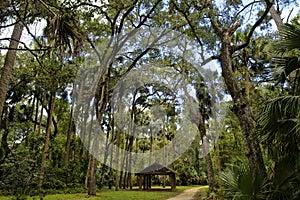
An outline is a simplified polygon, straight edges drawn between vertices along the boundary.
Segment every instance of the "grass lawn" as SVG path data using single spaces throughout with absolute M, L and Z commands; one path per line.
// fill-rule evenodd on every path
M 73 200 L 71 199 L 81 200 L 85 199 L 86 200 L 90 199 L 93 200 L 106 200 L 104 199 L 111 200 L 164 200 L 170 197 L 175 196 L 184 190 L 187 189 L 194 187 L 198 187 L 196 186 L 177 186 L 177 190 L 176 192 L 172 192 L 169 190 L 162 190 L 164 189 L 158 190 L 162 187 L 158 187 L 154 186 L 153 189 L 156 189 L 153 191 L 131 191 L 123 190 L 117 191 L 105 189 L 102 191 L 98 192 L 96 197 L 87 197 L 87 193 L 67 194 L 59 194 L 47 195 L 42 199 L 45 200 Z M 0 200 L 9 200 L 13 198 L 11 197 L 6 197 L 0 196 Z M 38 200 L 41 198 L 37 197 L 31 197 L 27 199 L 30 200 Z

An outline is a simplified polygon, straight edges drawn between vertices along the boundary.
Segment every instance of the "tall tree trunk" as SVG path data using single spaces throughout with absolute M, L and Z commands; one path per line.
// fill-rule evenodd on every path
M 43 183 L 45 171 L 47 157 L 49 153 L 49 146 L 50 138 L 52 123 L 52 117 L 54 112 L 56 97 L 56 89 L 52 91 L 51 92 L 51 93 L 49 101 L 49 110 L 47 119 L 46 134 L 45 142 L 44 147 L 41 164 L 40 174 L 38 188 L 41 189 Z
M 40 98 L 41 103 L 41 107 L 39 119 L 38 131 L 37 132 L 39 136 L 41 134 L 42 122 L 43 118 L 44 100 L 42 95 L 40 96 L 41 100 Z
M 89 154 L 89 158 L 88 167 L 86 172 L 85 181 L 85 188 L 88 189 L 90 176 L 90 170 L 92 162 L 93 157 L 90 155 Z
M 20 39 L 23 31 L 24 26 L 22 22 L 18 22 L 14 27 L 9 46 L 9 50 L 7 52 L 2 70 L 1 69 L 0 88 L 0 126 L 1 128 L 1 123 L 3 108 L 5 103 L 6 95 L 10 79 L 12 74 L 13 68 L 16 58 L 16 50 L 13 50 L 17 48 L 18 48 L 19 42 Z
M 205 158 L 207 171 L 209 188 L 210 192 L 214 191 L 215 189 L 215 183 L 214 172 L 211 157 L 209 149 L 209 143 L 206 136 L 206 128 L 205 121 L 202 114 L 200 112 L 199 116 L 199 120 L 198 129 L 199 130 L 202 143 L 202 147 L 203 153 Z
M 110 166 L 109 164 L 110 171 L 112 170 L 113 160 L 113 154 L 114 150 L 113 152 L 114 144 L 115 130 L 114 121 L 114 117 L 112 113 L 111 116 L 112 114 L 111 121 L 111 138 L 112 138 L 111 142 L 110 146 L 111 144 L 110 159 Z
M 75 134 L 75 125 L 73 119 L 73 114 L 74 104 L 74 100 L 72 103 L 70 114 L 68 129 L 67 139 L 66 143 L 64 159 L 64 164 L 63 162 L 64 167 L 67 167 L 69 162 L 70 153 L 71 149 L 71 141 L 73 137 L 73 134 Z
M 119 151 L 121 136 L 121 132 L 118 128 L 117 133 L 117 147 L 118 147 L 116 151 L 117 151 L 116 154 L 116 168 L 115 183 L 115 191 L 118 191 L 119 189 L 119 165 L 120 149 Z
M 222 42 L 221 54 L 220 58 L 222 69 L 222 76 L 224 77 L 225 83 L 230 94 L 233 100 L 234 105 L 232 106 L 232 110 L 238 118 L 240 126 L 242 130 L 244 140 L 246 148 L 246 155 L 248 159 L 251 170 L 255 173 L 259 173 L 265 175 L 266 173 L 261 151 L 260 148 L 259 143 L 257 139 L 253 133 L 254 125 L 254 121 L 251 113 L 251 109 L 250 104 L 246 97 L 243 96 L 242 92 L 238 86 L 233 70 L 232 55 L 231 47 L 230 45 L 231 39 L 228 33 L 226 31 L 223 35 Z
M 115 157 L 116 163 L 116 167 L 115 184 L 115 191 L 118 191 L 120 187 L 120 182 L 121 184 L 120 177 L 122 176 L 121 172 L 123 171 L 119 169 L 122 168 L 118 166 L 120 166 L 119 160 L 120 161 L 121 157 L 120 159 L 120 149 L 121 139 L 121 135 L 122 131 L 118 128 L 117 127 L 116 136 L 117 143 L 116 147 L 117 145 L 116 154 L 116 159 Z M 119 99 L 120 101 L 123 95 L 123 91 L 124 91 L 121 87 L 120 92 Z M 114 116 L 114 111 L 112 112 L 113 114 Z
M 98 161 L 94 155 L 92 154 L 93 151 L 94 153 L 99 151 L 99 139 L 98 137 L 94 137 L 92 142 L 92 152 L 91 151 L 89 162 L 89 168 L 87 172 L 88 182 L 88 195 L 91 196 L 96 196 L 96 176 Z
M 35 120 L 34 127 L 34 131 L 36 134 L 36 129 L 38 121 L 39 104 L 39 99 L 40 95 L 39 92 L 35 91 L 34 93 L 34 97 L 36 100 L 35 109 L 35 113 L 34 122 Z
M 132 159 L 133 143 L 135 135 L 135 130 L 133 130 L 133 136 L 130 137 L 129 155 L 128 174 L 128 181 L 127 185 L 128 184 L 130 189 L 132 189 L 132 172 L 131 174 L 132 167 L 133 157 Z
M 90 171 L 89 182 L 88 191 L 88 195 L 95 196 L 96 194 L 96 171 L 98 162 L 96 158 L 93 157 L 93 155 L 89 155 L 91 156 L 91 161 L 90 168 L 89 173 Z
M 70 171 L 69 163 L 72 156 L 72 150 L 71 141 L 72 141 L 76 131 L 75 121 L 74 123 L 73 118 L 73 112 L 74 104 L 72 101 L 72 105 L 70 113 L 69 123 L 67 137 L 66 145 L 65 149 L 65 153 L 64 158 L 63 165 L 67 171 L 66 176 L 67 174 L 66 183 L 69 184 L 73 178 L 72 175 L 72 171 Z
M 108 160 L 110 152 L 108 150 L 111 145 L 111 141 L 110 143 L 109 139 L 111 131 L 108 129 L 106 133 L 105 146 L 106 146 L 105 150 L 104 159 L 102 165 L 101 171 L 100 186 L 102 187 L 104 183 L 105 176 L 107 171 Z M 111 115 L 111 105 L 109 105 L 108 116 L 108 120 L 110 125 L 112 120 Z M 108 97 L 108 96 L 106 97 L 107 99 Z M 108 103 L 108 98 L 107 100 Z M 112 134 L 113 136 L 113 133 Z
M 96 101 L 94 103 L 94 107 L 96 112 L 97 122 L 97 123 L 101 124 L 103 119 L 103 115 L 108 102 L 108 93 L 107 95 L 108 89 L 108 79 L 110 75 L 109 72 L 110 72 L 110 68 L 108 68 L 106 72 L 99 81 L 98 84 L 96 91 L 95 97 Z M 89 171 L 89 178 L 88 195 L 92 195 L 95 196 L 96 194 L 96 171 L 98 163 L 97 159 L 91 155 L 91 163 Z M 94 137 L 93 145 L 92 150 L 94 152 L 98 152 L 99 150 L 99 139 L 96 137 Z M 91 134 L 91 132 L 88 133 Z
M 4 158 L 6 158 L 10 152 L 10 149 L 8 144 L 7 139 L 9 132 L 9 115 L 8 108 L 6 105 L 5 108 L 3 110 L 4 128 L 4 132 L 2 136 L 1 142 L 1 146 L 4 151 Z M 13 112 L 14 109 L 11 109 L 13 110 L 9 112 Z M 5 160 L 3 159 L 2 159 L 3 162 Z M 1 163 L 1 159 L 0 162 Z
M 207 139 L 207 137 L 202 137 L 202 147 L 204 154 L 206 165 L 208 177 L 209 191 L 212 192 L 215 190 L 215 180 L 213 166 L 209 149 L 209 143 Z

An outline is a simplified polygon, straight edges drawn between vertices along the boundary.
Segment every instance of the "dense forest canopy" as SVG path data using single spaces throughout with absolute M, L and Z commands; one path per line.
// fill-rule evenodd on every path
M 77 1 L 9 0 L 0 3 L 0 71 L 0 195 L 14 195 L 18 198 L 28 195 L 43 195 L 59 191 L 70 192 L 85 192 L 95 196 L 98 189 L 108 186 L 116 190 L 132 188 L 138 184 L 135 174 L 153 163 L 166 165 L 177 172 L 176 181 L 178 185 L 209 184 L 209 199 L 300 199 L 299 178 L 300 82 L 299 75 L 300 61 L 300 19 L 298 2 L 291 0 L 274 1 L 268 0 L 255 1 L 169 0 L 85 0 Z M 164 176 L 155 176 L 152 181 L 156 183 L 169 184 Z

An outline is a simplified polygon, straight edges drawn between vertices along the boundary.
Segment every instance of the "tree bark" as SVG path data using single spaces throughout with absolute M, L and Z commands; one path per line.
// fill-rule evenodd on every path
M 204 156 L 206 163 L 207 173 L 208 179 L 209 191 L 212 192 L 215 190 L 215 182 L 213 166 L 209 149 L 209 144 L 206 135 L 206 131 L 205 122 L 202 114 L 200 112 L 199 119 L 198 130 L 199 130 L 202 143 L 202 147 Z
M 209 151 L 208 142 L 206 137 L 204 137 L 203 139 L 202 137 L 203 146 L 205 157 L 206 166 L 207 170 L 208 178 L 209 191 L 211 192 L 215 191 L 215 180 L 213 166 L 211 156 Z
M 14 27 L 9 46 L 9 50 L 7 52 L 2 70 L 1 69 L 0 89 L 0 126 L 1 128 L 1 123 L 3 108 L 5 103 L 6 95 L 9 83 L 12 73 L 16 57 L 16 50 L 13 50 L 17 48 L 18 48 L 19 42 L 20 39 L 23 31 L 24 25 L 20 22 L 18 22 Z
M 283 22 L 281 18 L 280 13 L 274 8 L 274 4 L 270 9 L 270 11 L 269 11 L 273 20 L 274 20 L 278 30 L 280 29 L 283 24 Z
M 117 148 L 116 156 L 115 160 L 116 158 L 116 168 L 115 183 L 115 191 L 118 191 L 119 189 L 119 164 L 120 152 L 119 148 Z M 121 131 L 119 130 L 117 130 L 117 147 L 121 147 L 120 146 L 121 141 Z
M 230 44 L 231 38 L 228 32 L 223 32 L 221 52 L 220 58 L 222 70 L 222 75 L 225 81 L 228 90 L 233 100 L 234 105 L 232 106 L 232 110 L 238 118 L 240 126 L 241 127 L 246 148 L 246 155 L 248 159 L 250 168 L 254 173 L 259 173 L 266 176 L 266 173 L 261 151 L 258 141 L 253 132 L 254 126 L 254 121 L 252 117 L 250 104 L 246 97 L 242 96 L 242 92 L 238 86 L 233 70 L 232 55 L 232 48 Z
M 89 155 L 91 156 L 91 163 L 89 173 L 90 171 L 89 182 L 88 191 L 88 195 L 93 196 L 97 195 L 96 194 L 96 175 L 97 163 L 98 163 L 96 158 L 93 157 L 93 155 Z
M 101 78 L 98 83 L 98 88 L 97 86 L 95 97 L 96 101 L 94 103 L 94 107 L 96 112 L 97 122 L 97 123 L 101 124 L 102 123 L 103 115 L 109 99 L 108 98 L 108 93 L 107 95 L 108 89 L 108 82 L 109 72 L 110 68 L 108 68 L 106 72 Z M 98 162 L 96 158 L 92 155 L 89 156 L 91 156 L 90 161 L 91 161 L 89 170 L 88 171 L 89 175 L 88 194 L 89 195 L 95 196 L 96 194 L 96 174 Z M 94 152 L 98 152 L 99 146 L 99 139 L 95 136 L 94 138 L 92 150 Z M 88 133 L 91 134 L 91 132 Z
M 47 120 L 46 136 L 45 141 L 43 153 L 42 157 L 40 174 L 38 188 L 41 189 L 43 183 L 45 171 L 46 164 L 46 160 L 49 153 L 49 146 L 50 136 L 52 124 L 52 117 L 54 112 L 56 97 L 56 90 L 52 90 L 51 93 L 49 101 L 49 110 Z
M 71 149 L 71 141 L 73 137 L 73 136 L 75 133 L 75 127 L 76 129 L 73 119 L 73 114 L 74 104 L 72 101 L 72 106 L 71 108 L 69 122 L 67 138 L 65 150 L 64 161 L 64 167 L 67 167 L 69 162 L 70 153 Z
M 92 162 L 92 158 L 93 158 L 90 154 L 89 159 L 88 166 L 85 178 L 85 188 L 88 189 L 89 185 L 90 170 Z
M 9 116 L 8 107 L 6 106 L 3 111 L 3 118 L 5 119 L 4 122 L 4 132 L 2 136 L 1 143 L 1 147 L 3 148 L 4 152 L 4 159 L 2 161 L 4 161 L 4 160 L 8 155 L 10 153 L 10 149 L 8 144 L 7 139 L 9 132 Z M 14 112 L 12 111 L 14 110 L 10 111 L 10 112 Z M 1 159 L 0 162 L 1 163 Z
M 69 124 L 68 128 L 67 139 L 65 149 L 65 153 L 64 157 L 63 166 L 65 167 L 67 174 L 66 172 L 67 177 L 66 179 L 66 183 L 69 184 L 73 178 L 72 175 L 72 171 L 70 171 L 70 167 L 69 166 L 70 160 L 72 156 L 71 154 L 72 152 L 72 147 L 71 143 L 74 137 L 76 130 L 75 122 L 73 120 L 73 113 L 74 103 L 72 103 L 72 105 L 70 113 Z

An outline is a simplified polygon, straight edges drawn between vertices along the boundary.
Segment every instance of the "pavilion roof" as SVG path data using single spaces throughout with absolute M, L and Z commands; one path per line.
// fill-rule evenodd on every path
M 168 167 L 156 162 L 154 162 L 154 163 L 140 171 L 135 174 L 148 174 L 159 175 L 176 174 L 176 172 L 169 168 Z

